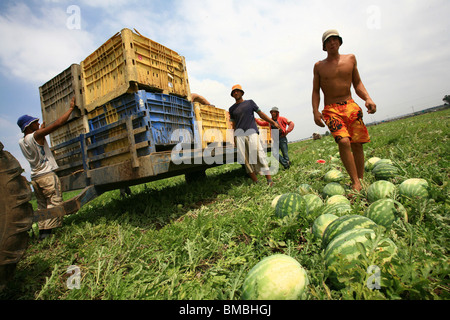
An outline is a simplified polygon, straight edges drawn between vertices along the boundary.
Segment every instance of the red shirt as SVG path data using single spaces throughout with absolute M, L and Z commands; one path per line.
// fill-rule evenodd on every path
M 282 129 L 282 133 L 280 133 L 280 137 L 283 137 L 287 135 L 287 134 L 291 131 L 287 132 L 287 128 L 291 122 L 291 121 L 284 117 L 280 116 L 278 116 L 277 121 L 280 126 Z M 261 126 L 267 126 L 270 124 L 267 122 L 259 119 L 255 119 L 256 123 Z M 271 127 L 271 129 L 276 129 L 276 127 Z

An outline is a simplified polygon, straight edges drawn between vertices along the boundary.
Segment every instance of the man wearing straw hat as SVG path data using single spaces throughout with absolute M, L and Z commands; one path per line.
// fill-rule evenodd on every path
M 314 120 L 317 125 L 324 128 L 326 124 L 338 145 L 341 159 L 350 177 L 353 190 L 358 191 L 362 189 L 361 182 L 364 172 L 364 155 L 363 144 L 370 142 L 369 133 L 363 121 L 363 111 L 352 98 L 350 89 L 352 84 L 357 95 L 364 101 L 369 114 L 376 113 L 376 105 L 369 95 L 361 80 L 357 66 L 357 62 L 354 54 L 341 55 L 338 50 L 344 41 L 336 29 L 325 31 L 322 37 L 322 49 L 327 52 L 327 59 L 317 62 L 314 66 L 312 101 Z M 324 95 L 324 110 L 319 113 L 320 95 L 320 88 Z
M 290 169 L 291 163 L 288 153 L 288 142 L 287 135 L 293 130 L 295 125 L 293 121 L 279 115 L 279 111 L 278 107 L 273 107 L 270 111 L 271 116 L 273 120 L 279 124 L 282 129 L 279 132 L 279 140 L 277 144 L 275 140 L 274 147 L 272 150 L 272 152 L 275 158 L 278 159 L 285 169 Z M 266 126 L 270 123 L 256 119 L 257 124 L 261 126 Z M 271 126 L 272 131 L 277 128 Z M 279 152 L 281 149 L 281 154 Z
M 230 120 L 234 132 L 238 155 L 238 160 L 243 162 L 247 173 L 254 182 L 258 182 L 257 174 L 261 174 L 265 175 L 269 186 L 273 185 L 272 179 L 266 156 L 261 144 L 254 115 L 255 111 L 261 118 L 280 130 L 279 124 L 274 121 L 264 113 L 260 109 L 253 100 L 243 100 L 244 92 L 240 84 L 232 87 L 231 96 L 235 99 L 236 103 L 229 108 Z

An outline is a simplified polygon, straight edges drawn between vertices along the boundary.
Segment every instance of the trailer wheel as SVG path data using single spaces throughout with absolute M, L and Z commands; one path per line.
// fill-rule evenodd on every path
M 27 231 L 31 228 L 33 221 L 33 210 L 30 202 L 32 192 L 26 178 L 21 175 L 23 170 L 18 161 L 8 152 L 3 150 L 3 145 L 0 141 L 0 243 L 0 291 L 12 277 L 16 266 L 18 262 L 22 257 L 27 247 L 29 235 Z

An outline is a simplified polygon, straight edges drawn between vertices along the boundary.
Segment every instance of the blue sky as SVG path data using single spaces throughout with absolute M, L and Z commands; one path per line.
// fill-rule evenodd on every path
M 253 99 L 267 114 L 272 106 L 278 106 L 282 115 L 295 122 L 297 128 L 291 133 L 290 141 L 311 136 L 313 132 L 323 133 L 327 130 L 315 126 L 312 116 L 311 99 L 313 64 L 327 56 L 321 49 L 321 36 L 324 31 L 331 28 L 338 29 L 344 40 L 340 53 L 355 53 L 362 79 L 369 93 L 378 106 L 376 115 L 368 115 L 361 100 L 354 94 L 355 99 L 363 109 L 366 122 L 378 121 L 442 104 L 442 98 L 450 92 L 448 69 L 450 62 L 449 21 L 450 4 L 449 0 L 387 0 L 321 0 L 239 0 L 171 0 L 149 1 L 115 0 L 104 1 L 86 0 L 78 1 L 64 0 L 6 1 L 2 0 L 0 7 L 0 138 L 6 149 L 17 158 L 28 175 L 30 166 L 23 158 L 17 143 L 22 134 L 16 124 L 18 117 L 24 114 L 40 116 L 39 87 L 74 63 L 79 63 L 117 32 L 124 28 L 137 29 L 141 34 L 174 50 L 186 58 L 191 91 L 202 95 L 218 107 L 226 109 L 234 102 L 229 93 L 233 84 L 240 83 L 246 92 L 245 98 Z M 75 21 L 73 8 L 79 10 Z

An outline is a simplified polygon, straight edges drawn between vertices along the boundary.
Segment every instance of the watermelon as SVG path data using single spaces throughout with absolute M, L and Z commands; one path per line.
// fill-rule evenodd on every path
M 373 157 L 369 159 L 365 162 L 365 170 L 367 171 L 371 171 L 376 163 L 377 162 L 382 159 L 378 157 Z
M 343 195 L 345 194 L 345 190 L 343 186 L 336 182 L 329 182 L 323 189 L 323 195 L 326 197 L 330 197 L 334 195 Z
M 306 202 L 300 194 L 294 193 L 287 193 L 282 195 L 278 200 L 275 207 L 275 215 L 280 218 L 282 218 L 288 215 L 298 214 L 306 212 Z
M 282 254 L 277 254 L 267 257 L 258 262 L 248 273 L 244 280 L 241 299 L 245 300 L 293 300 L 304 299 L 309 280 L 305 269 L 292 257 Z
M 372 229 L 362 228 L 357 229 L 350 229 L 345 232 L 341 233 L 332 240 L 326 247 L 324 255 L 324 261 L 327 268 L 335 263 L 339 262 L 339 257 L 342 257 L 347 263 L 351 263 L 358 259 L 358 257 L 361 253 L 357 247 L 357 243 L 366 244 L 369 240 L 375 238 L 375 233 Z
M 282 195 L 277 195 L 279 196 L 276 196 L 273 200 L 271 204 L 272 207 L 275 208 L 278 201 Z
M 334 204 L 326 205 L 324 206 L 321 211 L 322 214 L 334 214 L 340 216 L 350 212 L 351 211 L 351 207 L 350 203 L 347 203 L 339 202 Z
M 392 183 L 388 181 L 382 180 L 380 180 L 373 183 L 368 187 L 367 191 L 367 195 L 369 202 L 374 202 L 377 200 L 384 198 L 394 198 L 397 189 L 395 185 Z
M 353 229 L 370 229 L 374 230 L 377 228 L 377 224 L 373 221 L 365 216 L 357 215 L 345 215 L 335 220 L 331 223 L 328 226 L 325 230 L 323 234 L 322 241 L 323 246 L 325 247 L 338 235 L 346 231 Z
M 358 242 L 364 245 L 369 244 L 369 240 L 374 240 L 376 235 L 374 230 L 366 228 L 362 228 L 360 229 L 353 229 L 345 231 L 334 238 L 328 245 L 325 250 L 325 257 L 324 255 L 325 265 L 328 267 L 339 261 L 340 256 L 349 263 L 354 263 L 361 253 L 357 246 Z M 376 245 L 376 249 L 375 251 L 377 255 L 383 263 L 390 261 L 397 252 L 397 247 L 393 241 L 388 238 L 380 239 Z M 366 246 L 366 254 L 368 249 Z
M 404 197 L 411 198 L 426 198 L 429 196 L 428 191 L 428 187 L 429 187 L 428 183 L 425 179 L 417 178 L 412 178 L 402 182 L 399 186 L 399 194 Z
M 329 171 L 324 175 L 324 180 L 327 182 L 338 182 L 343 180 L 344 178 L 344 174 L 340 171 L 336 169 L 333 169 Z
M 375 163 L 372 170 L 376 168 L 379 165 L 385 164 L 392 165 L 393 165 L 393 164 L 392 160 L 388 159 L 381 159 Z
M 309 214 L 313 213 L 316 209 L 320 208 L 323 206 L 323 202 L 321 198 L 317 195 L 313 194 L 307 194 L 303 196 L 304 201 L 305 199 L 306 207 L 306 213 Z
M 313 234 L 316 239 L 322 239 L 323 234 L 328 225 L 332 222 L 338 218 L 339 217 L 333 214 L 323 214 L 316 218 L 314 222 L 311 230 Z
M 383 160 L 380 160 L 373 169 L 372 172 L 377 180 L 386 180 L 392 178 L 397 174 L 398 174 L 398 170 L 397 167 L 387 163 L 378 164 L 378 163 Z
M 306 184 L 301 184 L 299 187 L 299 192 L 301 195 L 305 195 L 310 193 L 314 191 L 312 187 L 308 184 L 304 183 Z
M 350 200 L 345 197 L 346 196 L 340 195 L 333 195 L 326 200 L 325 204 L 330 205 L 336 203 L 346 203 L 350 204 Z
M 383 226 L 386 228 L 390 228 L 393 222 L 399 218 L 401 218 L 407 221 L 407 212 L 403 205 L 399 202 L 392 199 L 384 198 L 386 199 L 381 199 L 374 202 L 369 206 L 364 215 L 369 218 L 379 225 Z

